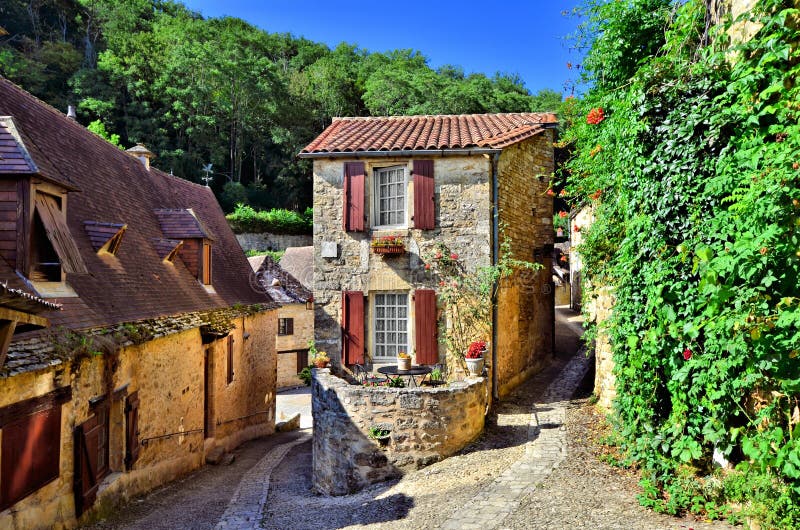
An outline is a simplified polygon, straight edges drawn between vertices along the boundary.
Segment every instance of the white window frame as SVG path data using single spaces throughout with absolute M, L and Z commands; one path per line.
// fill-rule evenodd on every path
M 394 359 L 399 351 L 410 352 L 409 347 L 411 336 L 411 326 L 409 292 L 405 291 L 380 291 L 372 294 L 371 301 L 371 326 L 372 334 L 371 338 L 374 363 Z M 380 309 L 395 309 L 404 308 L 405 317 L 396 317 L 392 319 L 384 312 L 382 317 L 379 316 Z M 379 320 L 398 323 L 402 318 L 404 322 L 405 330 L 396 329 L 403 326 L 395 326 L 394 330 L 384 328 L 379 330 Z M 396 340 L 389 344 L 385 336 L 381 338 L 381 334 L 398 333 L 405 333 L 405 342 Z M 394 303 L 387 304 L 385 298 L 382 302 L 380 298 L 387 296 L 403 297 L 404 301 L 395 299 Z M 378 354 L 382 347 L 389 349 L 390 353 Z
M 372 194 L 373 198 L 372 202 L 373 208 L 373 226 L 380 228 L 402 228 L 407 227 L 408 223 L 409 198 L 408 187 L 408 173 L 406 165 L 394 165 L 389 166 L 373 168 L 372 188 L 373 192 Z M 381 224 L 381 217 L 380 198 L 381 187 L 380 180 L 382 175 L 392 171 L 402 171 L 402 181 L 399 183 L 402 187 L 403 208 L 395 210 L 401 218 L 401 222 L 392 224 Z M 394 196 L 389 196 L 388 199 L 400 197 L 396 195 Z

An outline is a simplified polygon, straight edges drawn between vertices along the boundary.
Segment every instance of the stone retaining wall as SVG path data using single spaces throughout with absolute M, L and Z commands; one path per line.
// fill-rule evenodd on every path
M 290 247 L 297 247 L 310 246 L 314 243 L 311 235 L 292 235 L 265 233 L 243 233 L 235 235 L 243 250 L 269 251 L 274 251 L 285 250 Z
M 329 369 L 314 369 L 312 388 L 313 437 L 313 483 L 316 490 L 326 495 L 344 495 L 358 491 L 368 485 L 400 476 L 404 471 L 429 465 L 455 453 L 477 437 L 483 431 L 488 392 L 487 379 L 474 378 L 440 387 L 398 388 L 357 386 L 331 374 Z M 391 431 L 387 441 L 381 443 L 367 435 L 372 427 Z

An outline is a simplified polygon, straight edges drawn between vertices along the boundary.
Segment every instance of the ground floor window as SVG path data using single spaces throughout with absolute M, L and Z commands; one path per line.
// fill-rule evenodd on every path
M 374 358 L 386 358 L 395 357 L 399 351 L 409 351 L 408 314 L 408 293 L 387 292 L 375 294 L 373 299 L 374 331 Z

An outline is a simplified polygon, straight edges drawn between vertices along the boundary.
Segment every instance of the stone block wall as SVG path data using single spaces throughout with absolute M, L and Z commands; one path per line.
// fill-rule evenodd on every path
M 243 233 L 235 235 L 243 250 L 270 251 L 276 251 L 285 250 L 290 247 L 295 247 L 310 246 L 312 243 L 312 235 L 296 235 L 263 233 Z
M 538 263 L 543 268 L 539 271 L 521 270 L 502 282 L 498 297 L 498 324 L 496 348 L 498 395 L 502 397 L 546 364 L 552 356 L 554 335 L 554 286 L 552 278 L 552 248 L 554 241 L 552 198 L 546 194 L 554 168 L 552 151 L 553 131 L 549 130 L 531 139 L 504 149 L 498 160 L 500 221 L 506 226 L 501 236 L 509 239 L 512 258 Z
M 613 291 L 609 288 L 599 289 L 598 295 L 594 302 L 594 311 L 598 329 L 598 333 L 595 343 L 596 371 L 595 380 L 595 393 L 598 398 L 598 406 L 611 410 L 616 394 L 616 386 L 614 373 L 614 364 L 611 345 L 605 327 L 611 315 L 614 303 Z
M 408 228 L 392 230 L 373 230 L 368 227 L 366 232 L 345 232 L 342 228 L 343 202 L 343 165 L 356 159 L 314 160 L 314 273 L 315 335 L 317 349 L 327 351 L 335 366 L 341 362 L 341 334 L 340 327 L 341 291 L 363 291 L 367 295 L 380 290 L 412 291 L 417 288 L 436 289 L 437 281 L 424 267 L 424 260 L 440 241 L 458 254 L 469 267 L 489 266 L 491 262 L 491 196 L 490 181 L 491 159 L 484 156 L 434 157 L 435 214 L 436 226 L 433 230 L 418 230 L 413 228 L 413 198 L 412 157 L 366 159 L 366 213 L 369 220 L 372 214 L 371 192 L 373 168 L 384 166 L 404 165 L 407 177 Z M 381 257 L 370 250 L 370 239 L 382 235 L 401 235 L 407 238 L 407 253 L 396 257 Z M 336 244 L 337 258 L 323 258 L 321 252 L 323 242 Z M 367 353 L 371 351 L 370 334 L 367 333 Z M 413 302 L 410 306 L 410 323 L 414 319 Z M 414 348 L 413 328 L 409 344 Z M 440 346 L 440 359 L 444 359 L 444 349 Z M 368 330 L 371 315 L 366 314 Z
M 202 466 L 207 446 L 220 445 L 231 448 L 247 439 L 274 432 L 276 310 L 234 318 L 234 381 L 229 385 L 225 382 L 227 354 L 223 339 L 204 347 L 198 327 L 169 333 L 138 345 L 128 344 L 115 353 L 106 353 L 0 379 L 0 408 L 43 395 L 60 387 L 72 386 L 72 399 L 61 405 L 60 472 L 58 478 L 34 492 L 0 514 L 0 528 L 15 530 L 71 528 L 76 525 L 73 486 L 74 428 L 91 417 L 90 400 L 110 394 L 109 435 L 108 444 L 111 473 L 101 483 L 95 504 L 79 519 L 82 524 L 97 518 L 121 502 L 162 485 Z M 124 406 L 125 396 L 138 391 L 140 455 L 130 470 L 124 466 L 125 440 Z M 212 423 L 220 422 L 212 439 L 204 440 L 204 357 L 206 348 L 212 357 L 214 398 Z
M 474 378 L 440 387 L 401 388 L 354 386 L 331 374 L 329 369 L 314 369 L 312 386 L 313 440 L 313 485 L 319 492 L 329 495 L 344 495 L 358 491 L 368 485 L 399 476 L 405 471 L 428 465 L 455 453 L 477 437 L 483 431 L 488 393 L 488 381 L 484 378 Z M 391 431 L 386 446 L 368 437 L 370 427 Z

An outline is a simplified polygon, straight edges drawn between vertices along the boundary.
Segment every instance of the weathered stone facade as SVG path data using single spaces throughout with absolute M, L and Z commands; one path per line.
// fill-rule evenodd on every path
M 80 523 L 92 520 L 133 496 L 148 491 L 202 466 L 207 452 L 218 446 L 229 450 L 247 440 L 274 432 L 275 421 L 275 382 L 276 360 L 274 345 L 277 310 L 233 317 L 233 378 L 228 382 L 228 337 L 205 344 L 197 327 L 163 335 L 137 345 L 129 343 L 114 353 L 105 353 L 7 377 L 0 386 L 0 408 L 43 395 L 66 386 L 72 387 L 71 399 L 61 405 L 60 471 L 57 479 L 34 492 L 0 514 L 0 528 L 18 530 L 73 528 L 77 524 L 73 491 L 74 471 L 74 428 L 91 417 L 91 401 L 104 397 L 109 403 L 108 459 L 111 472 L 101 483 L 95 504 L 80 519 Z M 139 458 L 128 468 L 125 464 L 125 398 L 135 392 L 139 395 L 138 425 L 140 448 Z M 208 394 L 204 387 L 208 377 Z
M 350 384 L 331 374 L 329 369 L 315 369 L 312 387 L 312 410 L 314 421 L 313 460 L 313 484 L 319 492 L 330 495 L 343 495 L 355 492 L 370 484 L 399 476 L 405 471 L 428 465 L 455 453 L 477 437 L 483 430 L 489 387 L 486 378 L 475 378 L 438 387 L 407 388 L 365 387 Z M 384 444 L 369 437 L 370 427 L 391 432 Z
M 315 159 L 314 164 L 314 293 L 317 348 L 328 352 L 334 364 L 341 365 L 341 291 L 361 291 L 366 295 L 367 355 L 374 349 L 369 325 L 373 320 L 372 300 L 377 291 L 406 291 L 412 296 L 416 289 L 438 289 L 437 280 L 423 267 L 438 243 L 444 243 L 471 270 L 492 264 L 493 238 L 492 174 L 496 163 L 499 189 L 500 221 L 506 225 L 505 235 L 510 238 L 513 257 L 540 263 L 545 270 L 534 273 L 526 271 L 503 283 L 499 298 L 497 340 L 498 387 L 501 394 L 505 394 L 540 367 L 552 352 L 553 330 L 553 290 L 549 272 L 553 242 L 552 201 L 546 194 L 553 168 L 552 131 L 546 130 L 536 136 L 503 149 L 495 158 L 490 154 L 420 157 L 434 160 L 435 230 L 412 229 L 414 187 L 411 177 L 406 178 L 407 228 L 346 233 L 343 229 L 343 165 L 357 158 Z M 401 166 L 410 176 L 413 166 L 413 157 L 387 157 L 364 158 L 366 181 L 365 212 L 368 226 L 374 226 L 373 172 L 378 167 Z M 382 235 L 403 235 L 407 241 L 407 253 L 394 257 L 382 257 L 371 252 L 370 240 Z M 336 257 L 323 257 L 323 247 L 335 247 Z M 412 351 L 415 340 L 413 325 L 408 342 Z M 444 346 L 439 346 L 439 362 L 445 361 Z M 414 306 L 410 304 L 409 322 L 414 322 Z
M 594 315 L 598 328 L 598 333 L 595 343 L 596 368 L 594 392 L 598 399 L 597 405 L 610 410 L 616 397 L 616 382 L 614 372 L 613 352 L 606 328 L 612 312 L 614 303 L 613 291 L 607 287 L 599 290 L 593 302 Z
M 297 247 L 310 246 L 312 243 L 312 236 L 307 235 L 274 234 L 270 233 L 241 233 L 236 235 L 238 242 L 244 251 L 253 250 L 261 252 L 266 251 L 276 251 L 285 250 L 290 247 Z
M 294 387 L 304 384 L 297 376 L 299 366 L 297 358 L 298 353 L 307 360 L 304 366 L 308 364 L 308 342 L 314 340 L 314 314 L 313 310 L 306 309 L 306 304 L 284 304 L 278 311 L 278 318 L 288 318 L 293 320 L 293 333 L 285 335 L 276 335 L 276 349 L 278 354 L 277 373 L 277 385 L 279 389 Z
M 370 297 L 377 291 L 411 291 L 422 288 L 436 289 L 436 281 L 424 268 L 424 257 L 432 253 L 437 243 L 444 243 L 471 267 L 489 266 L 491 262 L 491 193 L 490 184 L 491 158 L 483 156 L 453 156 L 434 159 L 437 229 L 424 231 L 411 228 L 384 231 L 346 232 L 342 229 L 343 166 L 348 160 L 314 160 L 314 260 L 315 335 L 318 348 L 327 352 L 335 364 L 341 363 L 341 333 L 340 329 L 341 291 L 362 291 Z M 382 257 L 371 252 L 370 239 L 382 235 L 404 235 L 408 241 L 406 254 L 395 257 Z M 387 158 L 365 160 L 366 175 L 371 175 L 374 168 L 401 165 L 411 172 L 412 158 Z M 337 250 L 337 258 L 322 258 L 323 243 L 335 243 Z M 408 203 L 413 205 L 413 185 L 408 178 L 407 191 Z M 371 200 L 366 200 L 367 218 L 372 215 Z M 368 334 L 367 353 L 371 348 L 371 339 Z M 370 186 L 368 182 L 366 196 L 370 196 Z M 440 348 L 440 359 L 444 358 L 444 350 Z M 409 341 L 414 344 L 413 330 Z M 410 320 L 414 319 L 412 303 Z

